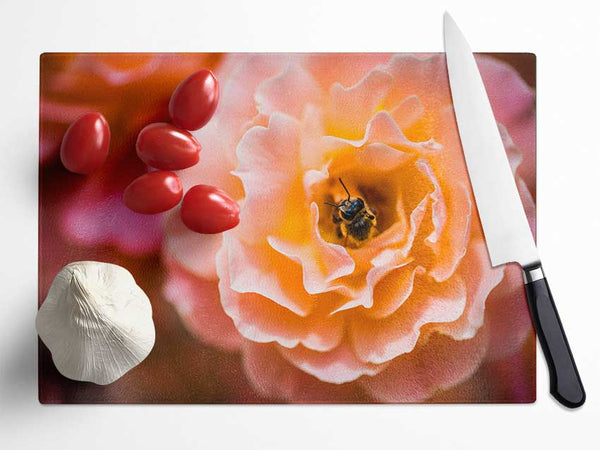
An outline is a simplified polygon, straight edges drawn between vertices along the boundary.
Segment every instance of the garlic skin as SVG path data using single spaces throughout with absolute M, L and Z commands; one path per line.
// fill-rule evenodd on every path
M 61 374 L 73 380 L 88 381 L 101 385 L 112 383 L 145 359 L 154 346 L 155 332 L 150 301 L 128 270 L 118 265 L 92 261 L 68 263 L 55 277 L 48 294 L 37 314 L 36 325 L 39 336 L 51 352 L 54 363 Z

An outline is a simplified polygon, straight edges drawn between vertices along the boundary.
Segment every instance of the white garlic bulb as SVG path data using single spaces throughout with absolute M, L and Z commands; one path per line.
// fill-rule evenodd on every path
M 43 342 L 51 351 L 53 360 L 59 372 L 68 378 L 103 385 L 111 383 L 144 360 L 154 346 L 155 332 L 150 301 L 128 270 L 118 265 L 91 261 L 69 263 L 60 271 L 54 280 L 48 294 L 37 315 L 36 328 Z

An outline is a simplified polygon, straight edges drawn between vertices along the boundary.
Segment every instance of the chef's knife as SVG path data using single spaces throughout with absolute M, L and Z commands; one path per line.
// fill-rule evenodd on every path
M 453 19 L 446 13 L 444 17 L 444 38 L 448 72 L 456 119 L 469 174 L 492 266 L 513 262 L 519 263 L 523 270 L 526 291 L 531 314 L 549 369 L 551 394 L 562 404 L 571 408 L 580 407 L 585 401 L 585 392 L 541 265 L 540 260 L 519 195 L 487 94 L 471 49 Z

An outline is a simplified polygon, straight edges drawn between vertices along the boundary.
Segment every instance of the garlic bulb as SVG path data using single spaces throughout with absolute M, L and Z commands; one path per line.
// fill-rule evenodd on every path
M 48 294 L 37 315 L 36 328 L 42 340 L 51 351 L 53 360 L 59 372 L 68 378 L 103 385 L 111 383 L 145 359 L 154 345 L 155 335 L 151 305 L 147 296 L 137 284 L 129 271 L 119 265 L 90 261 L 69 263 L 58 274 L 52 284 Z

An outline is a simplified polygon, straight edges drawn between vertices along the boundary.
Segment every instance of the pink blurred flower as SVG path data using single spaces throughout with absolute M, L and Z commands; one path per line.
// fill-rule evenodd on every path
M 172 92 L 179 82 L 192 72 L 204 67 L 212 68 L 219 55 L 197 54 L 45 54 L 41 56 L 40 134 L 41 206 L 51 208 L 59 215 L 59 229 L 66 238 L 75 244 L 92 248 L 96 246 L 112 246 L 125 254 L 140 255 L 156 252 L 161 248 L 162 226 L 160 218 L 133 213 L 123 206 L 121 199 L 124 188 L 134 179 L 148 170 L 135 153 L 135 140 L 140 130 L 149 123 L 169 120 L 167 105 Z M 57 160 L 62 138 L 69 124 L 85 113 L 93 111 L 100 112 L 105 116 L 111 129 L 111 141 L 108 159 L 100 171 L 88 176 L 73 175 L 65 170 Z

